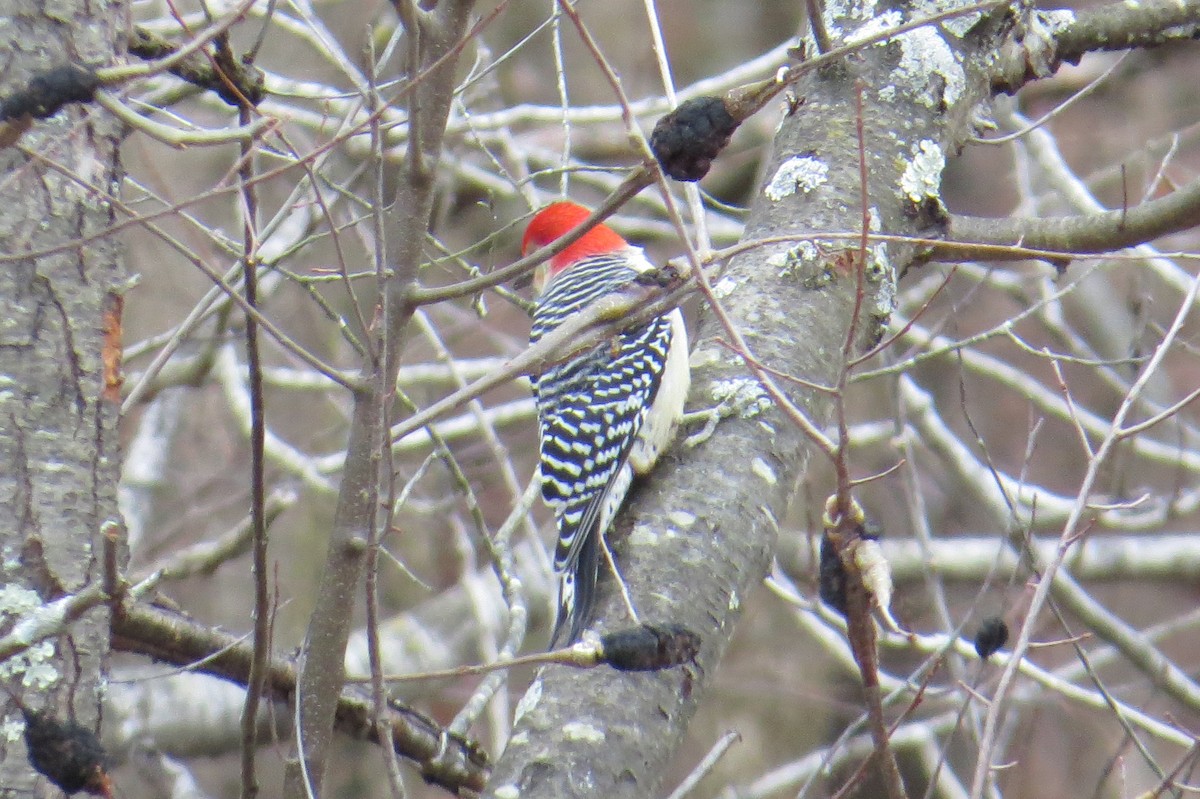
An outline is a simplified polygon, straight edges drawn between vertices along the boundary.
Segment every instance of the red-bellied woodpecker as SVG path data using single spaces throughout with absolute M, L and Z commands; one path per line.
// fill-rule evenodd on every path
M 634 474 L 647 474 L 671 440 L 682 413 L 690 381 L 686 332 L 680 311 L 676 309 L 623 332 L 545 370 L 533 383 L 538 410 L 543 498 L 554 511 L 560 533 L 553 564 L 560 579 L 558 610 L 550 647 L 573 643 L 579 638 L 589 618 L 594 599 L 602 541 L 629 488 Z M 610 228 L 600 223 L 551 259 L 546 267 L 544 287 L 535 307 L 530 343 L 537 341 L 596 300 L 622 291 L 641 274 L 655 269 L 642 253 Z M 522 243 L 523 255 L 550 243 L 576 228 L 590 213 L 572 202 L 558 202 L 544 208 L 530 221 Z

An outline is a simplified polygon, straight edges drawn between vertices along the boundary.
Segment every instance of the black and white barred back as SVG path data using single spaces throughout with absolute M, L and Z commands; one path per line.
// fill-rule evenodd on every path
M 554 509 L 560 532 L 553 565 L 560 578 L 559 607 L 551 647 L 572 643 L 579 638 L 591 612 L 599 569 L 601 540 L 627 493 L 633 474 L 628 459 L 660 387 L 673 334 L 672 315 L 666 314 L 622 333 L 548 369 L 533 382 L 540 428 L 543 499 Z M 619 292 L 640 274 L 629 265 L 631 259 L 618 254 L 585 257 L 554 278 L 536 304 L 530 340 L 536 342 L 597 299 Z

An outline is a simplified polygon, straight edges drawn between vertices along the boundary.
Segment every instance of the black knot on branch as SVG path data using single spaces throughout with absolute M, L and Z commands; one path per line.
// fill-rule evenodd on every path
M 823 534 L 819 545 L 819 580 L 818 589 L 821 600 L 827 605 L 845 616 L 847 612 L 847 577 L 845 567 L 834 543 L 828 534 Z
M 107 772 L 107 756 L 97 736 L 90 730 L 73 722 L 56 719 L 48 713 L 22 708 L 26 726 L 24 735 L 29 760 L 34 769 L 67 794 L 82 792 L 112 799 L 112 787 Z
M 690 182 L 700 180 L 709 170 L 713 160 L 728 145 L 730 138 L 740 123 L 730 112 L 723 98 L 704 95 L 685 102 L 657 122 L 651 136 L 650 146 L 664 173 L 677 180 Z
M 1007 625 L 1000 617 L 992 616 L 983 620 L 977 633 L 974 644 L 976 652 L 982 660 L 986 660 L 993 654 L 1004 646 L 1008 639 L 1009 633 Z
M 683 626 L 674 624 L 658 625 L 643 625 L 614 632 L 601 637 L 600 661 L 622 671 L 655 671 L 693 662 L 699 652 L 700 636 Z
M 0 100 L 0 121 L 7 121 L 27 116 L 42 119 L 55 115 L 64 105 L 76 102 L 91 102 L 100 83 L 95 71 L 72 64 L 64 64 L 34 75 L 28 82 L 27 87 Z

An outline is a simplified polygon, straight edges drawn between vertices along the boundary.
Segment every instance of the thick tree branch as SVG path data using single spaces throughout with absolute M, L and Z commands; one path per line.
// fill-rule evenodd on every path
M 112 618 L 112 642 L 114 649 L 150 657 L 156 660 L 215 676 L 245 687 L 253 654 L 253 647 L 247 638 L 223 633 L 166 610 L 139 604 L 132 604 L 119 609 Z M 454 792 L 464 789 L 479 790 L 486 775 L 487 759 L 473 742 L 450 734 L 430 719 L 410 708 L 392 704 L 389 720 L 392 744 L 396 753 L 417 763 L 426 778 Z M 335 716 L 337 730 L 358 739 L 379 742 L 379 737 L 373 726 L 374 709 L 366 693 L 346 689 L 337 698 Z M 268 664 L 264 692 L 270 699 L 289 705 L 295 701 L 298 676 L 295 664 L 273 658 Z
M 0 795 L 41 796 L 53 790 L 36 772 L 13 726 L 20 719 L 19 704 L 97 731 L 109 654 L 107 607 L 86 607 L 108 575 L 122 568 L 128 557 L 117 502 L 121 443 L 117 397 L 122 299 L 128 277 L 121 248 L 110 234 L 118 212 L 111 203 L 97 202 L 79 175 L 104 187 L 121 185 L 125 171 L 118 151 L 119 127 L 108 114 L 87 114 L 73 106 L 51 109 L 54 103 L 90 94 L 94 76 L 87 71 L 54 69 L 70 53 L 80 62 L 104 63 L 123 59 L 128 3 L 5 4 L 0 43 L 0 105 L 0 139 L 0 251 L 10 257 L 0 274 L 4 313 L 0 328 L 0 547 L 0 622 L 9 656 L 39 635 L 53 636 L 15 657 L 1 656 L 4 692 L 0 707 L 8 733 L 0 743 Z M 38 117 L 54 115 L 27 132 L 27 148 L 6 147 Z M 40 257 L 32 253 L 64 246 L 56 257 Z M 55 73 L 66 82 L 38 83 Z M 45 605 L 47 599 L 63 594 L 62 602 Z M 90 247 L 76 244 L 91 236 Z
M 415 307 L 413 300 L 433 203 L 435 179 L 444 129 L 454 93 L 457 58 L 469 39 L 468 24 L 474 0 L 445 0 L 409 38 L 409 109 L 411 130 L 404 177 L 391 208 L 377 207 L 375 264 L 381 298 L 381 321 L 363 364 L 368 379 L 356 390 L 345 464 L 325 564 L 303 650 L 297 711 L 299 752 L 287 763 L 283 795 L 289 799 L 305 799 L 314 785 L 320 791 L 344 678 L 344 655 L 351 630 L 353 608 L 380 499 L 380 486 L 391 482 L 380 474 L 395 384 L 406 327 Z M 377 195 L 376 206 L 383 206 L 382 197 Z
M 1014 248 L 1062 253 L 1064 262 L 1075 256 L 1110 252 L 1148 242 L 1160 237 L 1200 225 L 1200 179 L 1164 197 L 1149 201 L 1129 209 L 1113 210 L 1097 214 L 1042 218 L 1002 218 L 990 219 L 956 216 L 950 218 L 946 240 L 929 248 L 921 259 L 931 261 L 980 260 L 984 261 L 1005 260 L 1027 256 L 1005 249 Z
M 1172 41 L 1194 40 L 1200 36 L 1200 0 L 1150 0 L 1150 2 L 1118 2 L 1078 12 L 1074 22 L 1063 29 L 1057 37 L 1057 56 L 1059 60 L 1075 63 L 1087 52 L 1123 50 L 1140 47 L 1153 47 Z
M 1197 38 L 1200 33 L 1200 0 L 1149 0 L 1135 3 L 1117 2 L 1075 13 L 1070 11 L 1034 12 L 1024 20 L 1022 35 L 1000 51 L 1001 56 L 992 66 L 994 91 L 1014 93 L 1028 82 L 1052 75 L 1063 62 L 1076 63 L 1088 52 L 1124 50 L 1136 47 L 1153 47 L 1172 41 L 1184 41 Z
M 632 676 L 601 669 L 582 674 L 554 667 L 542 668 L 528 695 L 510 743 L 495 769 L 486 797 L 653 796 L 729 640 L 744 598 L 767 571 L 778 527 L 813 444 L 769 398 L 739 354 L 726 346 L 727 332 L 713 314 L 703 313 L 697 327 L 689 408 L 703 407 L 733 392 L 749 397 L 746 413 L 722 421 L 707 440 L 690 450 L 677 444 L 639 491 L 636 487 L 613 532 L 620 569 L 644 622 L 676 622 L 701 633 L 702 645 L 696 668 Z M 783 385 L 787 398 L 819 426 L 831 417 L 835 399 L 810 387 L 836 385 L 853 310 L 862 305 L 855 351 L 867 344 L 891 310 L 892 267 L 908 263 L 913 247 L 900 243 L 872 247 L 864 260 L 857 241 L 840 248 L 797 248 L 794 241 L 766 244 L 733 257 L 718 282 L 724 312 L 741 332 L 749 355 L 765 367 L 803 379 Z M 872 218 L 891 234 L 914 235 L 934 222 L 921 188 L 923 164 L 965 140 L 974 106 L 992 93 L 984 58 L 999 44 L 1004 22 L 987 16 L 968 39 L 934 33 L 933 25 L 898 37 L 909 47 L 924 47 L 927 39 L 944 37 L 938 76 L 912 70 L 885 105 L 876 89 L 863 92 L 868 189 Z M 893 73 L 895 42 L 861 48 L 856 58 L 806 73 L 795 89 L 806 103 L 783 119 L 763 188 L 756 196 L 742 240 L 759 241 L 793 232 L 801 219 L 806 230 L 858 230 L 864 219 L 857 142 L 845 132 L 856 128 L 855 81 Z M 603 630 L 622 623 L 622 607 L 607 581 L 601 585 L 597 628 Z M 828 21 L 849 36 L 861 22 L 854 17 Z M 945 102 L 946 114 L 929 113 Z M 564 727 L 580 734 L 563 736 Z

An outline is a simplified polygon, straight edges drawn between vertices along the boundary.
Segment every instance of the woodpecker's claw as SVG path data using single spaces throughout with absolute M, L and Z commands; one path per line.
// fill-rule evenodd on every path
M 652 286 L 662 288 L 666 288 L 682 280 L 682 275 L 678 268 L 670 264 L 666 265 L 640 273 L 634 281 L 640 285 Z

